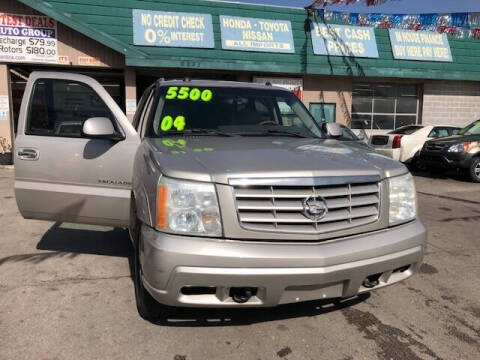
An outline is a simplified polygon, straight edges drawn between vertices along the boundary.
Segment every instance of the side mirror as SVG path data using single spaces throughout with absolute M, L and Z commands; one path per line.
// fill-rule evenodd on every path
M 82 133 L 85 137 L 94 138 L 101 138 L 113 140 L 122 140 L 123 138 L 115 129 L 110 119 L 105 117 L 94 117 L 86 120 L 83 125 L 82 129 Z
M 326 124 L 325 125 L 325 129 L 329 138 L 338 138 L 342 136 L 343 132 L 342 128 L 336 123 L 328 123 Z

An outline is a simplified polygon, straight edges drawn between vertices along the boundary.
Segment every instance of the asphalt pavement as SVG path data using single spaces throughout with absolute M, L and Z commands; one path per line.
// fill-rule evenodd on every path
M 25 220 L 18 214 L 13 191 L 13 169 L 0 169 L 0 359 L 164 359 L 177 360 L 206 359 L 327 359 L 331 360 L 376 359 L 480 359 L 480 184 L 469 183 L 461 177 L 432 179 L 423 175 L 415 177 L 419 197 L 420 215 L 429 230 L 429 248 L 420 273 L 404 282 L 367 295 L 335 303 L 319 301 L 283 306 L 271 309 L 239 310 L 185 310 L 170 319 L 153 323 L 142 320 L 136 310 L 129 261 L 132 250 L 125 230 L 100 227 Z

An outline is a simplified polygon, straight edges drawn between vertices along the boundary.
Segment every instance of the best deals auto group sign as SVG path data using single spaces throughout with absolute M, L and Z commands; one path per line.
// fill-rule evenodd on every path
M 51 18 L 46 16 L 0 13 L 0 62 L 25 62 L 48 63 L 58 63 L 57 35 L 57 22 Z

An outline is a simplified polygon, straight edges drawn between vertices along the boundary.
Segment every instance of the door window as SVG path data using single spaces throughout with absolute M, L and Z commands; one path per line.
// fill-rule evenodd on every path
M 97 117 L 105 117 L 110 119 L 114 124 L 114 117 L 110 110 L 94 90 L 85 84 L 79 82 L 51 79 L 40 79 L 34 86 L 33 94 L 31 100 L 26 130 L 27 135 L 67 137 L 82 137 L 82 131 L 83 124 L 88 118 Z
M 310 111 L 313 116 L 318 124 L 323 123 L 332 123 L 336 122 L 336 103 L 310 103 L 309 108 Z

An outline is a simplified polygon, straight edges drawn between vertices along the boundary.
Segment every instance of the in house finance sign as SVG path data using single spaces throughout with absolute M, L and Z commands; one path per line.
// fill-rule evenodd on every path
M 156 11 L 133 9 L 133 35 L 135 45 L 166 47 L 210 48 L 214 48 L 214 40 L 212 22 L 212 18 L 210 14 L 203 14 L 172 12 Z
M 47 63 L 58 63 L 57 35 L 57 22 L 51 18 L 46 16 L 0 13 L 0 62 L 24 62 Z
M 450 46 L 446 34 L 440 34 L 429 31 L 418 31 L 410 30 L 390 29 L 389 32 L 394 59 L 447 62 L 453 62 Z
M 319 55 L 374 58 L 379 58 L 374 29 L 370 27 L 364 27 L 340 25 L 330 25 L 313 23 L 311 33 L 314 54 Z
M 220 16 L 220 21 L 222 44 L 222 48 L 228 50 L 253 51 L 263 52 L 286 53 L 294 53 L 295 50 L 291 25 L 291 21 L 281 20 L 260 19 L 228 16 Z

